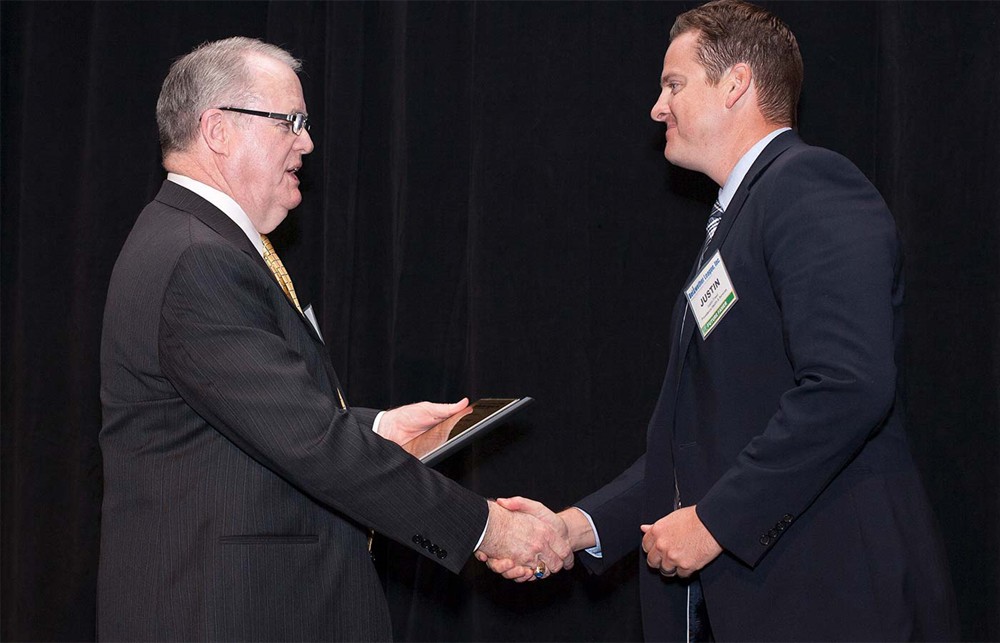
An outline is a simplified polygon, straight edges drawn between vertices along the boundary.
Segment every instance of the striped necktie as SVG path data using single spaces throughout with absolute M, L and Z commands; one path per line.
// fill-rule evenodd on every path
M 291 300 L 299 312 L 303 313 L 298 301 L 292 281 L 288 273 L 277 254 L 267 236 L 262 234 L 261 238 L 265 251 L 263 257 L 265 262 L 286 294 Z
M 700 270 L 705 260 L 705 254 L 716 231 L 721 221 L 724 211 L 718 200 L 714 204 L 709 218 L 706 224 L 706 237 L 698 261 L 698 270 Z M 688 306 L 685 306 L 683 317 L 682 316 L 680 341 L 683 341 L 684 335 L 684 330 L 688 313 Z
M 718 200 L 716 200 L 709 218 L 706 225 L 706 235 L 699 261 L 699 269 L 704 262 L 705 258 L 705 253 L 721 221 L 724 211 Z

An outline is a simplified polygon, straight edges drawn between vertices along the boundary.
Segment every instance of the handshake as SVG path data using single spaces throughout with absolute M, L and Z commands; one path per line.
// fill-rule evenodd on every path
M 492 570 L 506 578 L 520 582 L 543 578 L 562 569 L 573 567 L 573 552 L 594 547 L 597 539 L 589 519 L 579 509 L 572 507 L 556 514 L 540 503 L 526 498 L 516 497 L 490 501 L 490 521 L 482 545 L 474 555 Z M 690 577 L 721 554 L 722 548 L 698 517 L 695 505 L 678 509 L 651 524 L 644 524 L 639 527 L 643 534 L 641 545 L 648 565 L 667 577 Z
M 506 578 L 520 582 L 542 578 L 574 565 L 574 551 L 595 546 L 596 540 L 589 522 L 579 510 L 572 508 L 556 514 L 540 503 L 524 498 L 516 497 L 489 501 L 489 519 L 487 529 L 479 548 L 475 553 L 477 559 L 488 564 L 490 569 Z M 458 402 L 451 404 L 420 402 L 385 411 L 378 429 L 379 436 L 398 444 L 412 453 L 410 447 L 414 439 L 437 427 L 454 425 L 462 417 L 472 412 L 468 399 L 464 398 Z
M 519 497 L 489 501 L 489 521 L 487 531 L 475 556 L 493 571 L 514 582 L 524 582 L 544 578 L 563 569 L 572 569 L 575 551 L 595 546 L 595 538 L 589 522 L 579 510 L 570 508 L 556 514 L 539 502 Z
M 563 569 L 573 568 L 574 552 L 597 546 L 597 537 L 590 521 L 579 509 L 572 507 L 557 514 L 539 502 L 520 497 L 489 501 L 489 522 L 483 540 L 475 554 L 477 559 L 505 578 L 521 582 L 544 578 Z M 646 555 L 648 565 L 668 577 L 676 576 L 687 577 L 696 572 L 722 553 L 722 548 L 698 517 L 695 505 L 676 510 L 652 524 L 640 525 L 643 551 Z M 413 439 L 445 421 L 456 421 L 471 411 L 467 398 L 453 404 L 422 402 L 392 409 L 383 414 L 377 434 L 404 447 Z

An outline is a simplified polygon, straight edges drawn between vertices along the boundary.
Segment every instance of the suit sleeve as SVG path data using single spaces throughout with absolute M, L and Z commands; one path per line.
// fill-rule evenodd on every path
M 592 518 L 600 540 L 602 557 L 598 558 L 585 553 L 577 557 L 592 572 L 601 573 L 639 546 L 642 534 L 639 528 L 644 489 L 645 454 L 611 482 L 574 505 L 587 512 Z
M 766 209 L 761 236 L 768 276 L 780 311 L 786 354 L 794 373 L 794 386 L 781 395 L 777 409 L 761 433 L 742 450 L 735 463 L 710 489 L 696 507 L 700 518 L 723 547 L 749 565 L 756 565 L 780 536 L 848 464 L 887 417 L 895 398 L 894 309 L 897 305 L 898 241 L 892 218 L 877 191 L 851 163 L 830 152 L 811 148 L 778 168 L 757 187 Z
M 394 444 L 370 431 L 375 412 L 342 410 L 309 372 L 304 359 L 280 334 L 276 311 L 268 305 L 266 274 L 238 250 L 209 244 L 191 246 L 178 260 L 165 295 L 160 322 L 159 354 L 163 371 L 187 403 L 245 453 L 327 507 L 406 545 L 457 573 L 471 554 L 484 528 L 488 510 L 485 500 L 418 462 Z M 413 544 L 419 540 L 436 545 L 430 549 Z

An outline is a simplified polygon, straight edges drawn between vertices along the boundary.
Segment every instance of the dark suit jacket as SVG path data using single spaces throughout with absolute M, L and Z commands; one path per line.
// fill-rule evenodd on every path
M 286 296 L 244 233 L 222 212 L 187 189 L 166 181 L 154 201 L 143 210 L 116 263 L 106 303 L 102 352 L 104 494 L 98 594 L 98 635 L 103 640 L 385 640 L 391 638 L 387 604 L 365 544 L 368 526 L 457 572 L 469 557 L 486 523 L 486 501 L 434 472 L 370 430 L 376 413 L 367 409 L 341 410 L 337 402 L 338 381 L 322 342 Z
M 729 206 L 705 256 L 720 250 L 739 300 L 704 341 L 689 316 L 681 333 L 685 298 L 677 299 L 671 325 L 673 346 L 660 398 L 649 425 L 646 454 L 620 477 L 578 505 L 594 517 L 605 558 L 581 557 L 598 572 L 640 545 L 640 523 L 651 523 L 672 511 L 676 483 L 683 506 L 697 504 L 698 515 L 726 551 L 699 574 L 711 623 L 718 640 L 853 640 L 946 639 L 958 636 L 950 580 L 934 521 L 907 445 L 899 383 L 902 283 L 900 246 L 893 220 L 877 191 L 849 161 L 830 151 L 805 145 L 793 131 L 773 139 L 754 163 Z M 685 584 L 648 569 L 642 556 L 641 589 L 645 637 L 649 640 L 683 639 L 685 632 Z

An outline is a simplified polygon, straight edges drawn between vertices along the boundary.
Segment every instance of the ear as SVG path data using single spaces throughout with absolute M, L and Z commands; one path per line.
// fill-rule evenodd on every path
M 202 138 L 213 152 L 226 156 L 229 152 L 232 136 L 230 124 L 224 117 L 222 111 L 214 108 L 203 112 L 199 121 L 199 132 Z
M 746 63 L 737 63 L 730 69 L 725 81 L 727 84 L 726 109 L 731 109 L 750 89 L 753 77 L 751 68 Z

